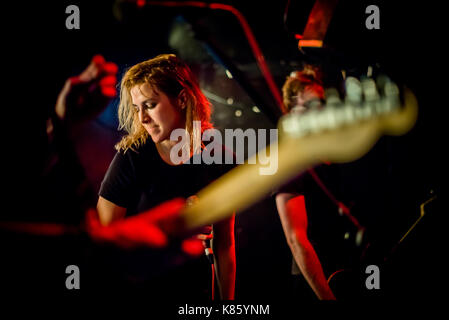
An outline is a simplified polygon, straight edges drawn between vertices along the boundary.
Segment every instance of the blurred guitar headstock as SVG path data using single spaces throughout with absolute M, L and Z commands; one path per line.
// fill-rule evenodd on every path
M 351 161 L 360 157 L 368 151 L 381 135 L 385 134 L 392 135 L 402 135 L 409 131 L 415 123 L 417 118 L 417 102 L 413 93 L 407 89 L 401 91 L 397 85 L 385 76 L 380 76 L 375 80 L 371 78 L 359 79 L 352 77 L 347 77 L 345 81 L 345 96 L 341 97 L 336 89 L 331 88 L 326 91 L 326 100 L 324 106 L 311 106 L 310 110 L 305 113 L 292 113 L 282 116 L 278 123 L 280 139 L 294 139 L 300 141 L 302 150 L 309 153 L 311 157 L 319 157 L 328 161 L 339 162 Z

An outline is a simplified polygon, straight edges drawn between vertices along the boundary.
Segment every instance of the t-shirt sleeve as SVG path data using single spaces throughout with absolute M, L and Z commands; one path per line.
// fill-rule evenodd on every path
M 307 189 L 306 185 L 310 179 L 309 175 L 307 171 L 305 171 L 295 176 L 284 184 L 274 190 L 273 189 L 272 195 L 274 198 L 277 194 L 282 193 L 303 194 L 304 194 L 306 189 Z
M 101 184 L 99 195 L 117 205 L 122 207 L 129 208 L 132 204 L 137 192 L 137 182 L 134 165 L 129 150 L 127 153 L 117 152 L 112 161 Z
M 216 180 L 220 178 L 224 175 L 238 166 L 237 161 L 236 154 L 230 149 L 224 145 L 222 145 L 222 164 L 214 166 L 216 167 L 214 180 Z

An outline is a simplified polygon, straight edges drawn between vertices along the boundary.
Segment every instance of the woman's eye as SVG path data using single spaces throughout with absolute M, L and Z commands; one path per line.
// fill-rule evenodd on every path
M 143 108 L 146 109 L 152 109 L 156 107 L 157 105 L 157 103 L 155 102 L 153 103 L 147 103 L 143 105 Z M 140 112 L 140 108 L 139 106 L 135 106 L 133 107 L 135 112 L 138 113 Z

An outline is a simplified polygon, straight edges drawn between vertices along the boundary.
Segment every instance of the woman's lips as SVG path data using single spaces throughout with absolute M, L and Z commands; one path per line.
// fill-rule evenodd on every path
M 160 127 L 156 125 L 157 126 L 149 126 L 148 125 L 147 130 L 152 131 L 154 131 L 158 129 Z

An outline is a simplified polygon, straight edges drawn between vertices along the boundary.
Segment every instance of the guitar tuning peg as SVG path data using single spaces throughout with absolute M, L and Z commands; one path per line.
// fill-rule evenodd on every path
M 341 104 L 341 101 L 340 96 L 338 92 L 335 88 L 329 88 L 325 90 L 326 101 L 326 105 L 331 105 L 336 106 Z
M 362 89 L 360 81 L 354 77 L 347 77 L 345 82 L 346 96 L 346 100 L 353 103 L 357 104 L 361 102 L 362 98 Z
M 388 82 L 385 84 L 384 91 L 385 101 L 384 106 L 385 104 L 384 110 L 385 112 L 389 112 L 397 108 L 401 105 L 399 95 L 399 89 L 397 85 L 393 82 Z
M 397 85 L 393 82 L 387 82 L 384 87 L 384 92 L 385 96 L 390 97 L 394 96 L 398 97 L 399 95 L 399 89 Z
M 382 74 L 376 78 L 376 82 L 378 90 L 379 90 L 380 98 L 376 103 L 376 113 L 381 114 L 390 112 L 396 108 L 400 107 L 399 90 L 398 86 L 387 76 Z
M 284 134 L 293 137 L 301 137 L 307 134 L 311 131 L 310 123 L 308 115 L 310 111 L 305 114 L 301 115 L 297 113 L 291 113 L 283 116 L 280 121 L 280 128 Z
M 323 127 L 323 128 L 332 130 L 336 128 L 344 122 L 344 118 L 343 120 L 340 112 L 342 108 L 334 107 L 332 106 L 325 109 L 320 116 L 321 118 L 321 123 Z
M 370 102 L 375 100 L 379 98 L 379 95 L 375 81 L 371 78 L 366 78 L 361 81 L 362 89 L 365 100 Z
M 379 91 L 381 95 L 381 98 L 377 106 L 377 113 L 386 113 L 391 111 L 396 108 L 400 105 L 399 96 L 399 88 L 390 78 L 385 75 L 379 75 L 376 80 Z
M 311 110 L 303 117 L 302 121 L 303 120 L 301 129 L 305 132 L 310 133 L 316 133 L 318 132 L 322 129 L 319 116 L 320 112 L 319 110 Z
M 384 93 L 384 89 L 386 84 L 391 82 L 390 78 L 387 76 L 383 74 L 380 74 L 376 79 L 376 83 L 380 94 L 382 94 Z
M 343 110 L 342 114 L 344 115 L 344 119 L 345 123 L 349 124 L 355 122 L 353 121 L 357 120 L 357 116 L 356 111 L 357 109 L 350 105 L 346 105 L 343 109 Z

